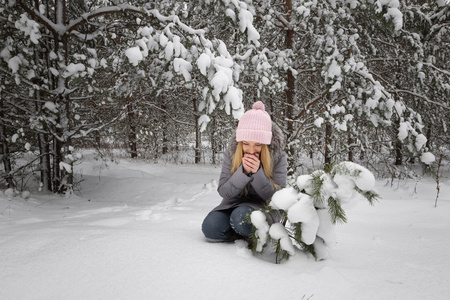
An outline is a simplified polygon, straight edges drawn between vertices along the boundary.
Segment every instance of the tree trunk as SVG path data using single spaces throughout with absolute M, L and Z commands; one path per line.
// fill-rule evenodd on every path
M 127 98 L 127 115 L 129 128 L 128 137 L 128 141 L 130 152 L 131 158 L 137 158 L 137 145 L 136 128 L 135 119 L 134 106 L 132 102 L 132 98 L 130 94 Z
M 40 133 L 38 136 L 39 142 L 40 161 L 41 175 L 41 181 L 44 193 L 45 192 L 52 191 L 51 169 L 49 145 L 46 138 L 44 134 Z
M 168 153 L 169 152 L 168 145 L 169 142 L 167 137 L 167 133 L 168 125 L 166 113 L 165 115 L 164 113 L 161 119 L 162 124 L 161 128 L 163 129 L 162 132 L 163 137 L 162 148 L 162 153 L 163 155 Z M 162 103 L 161 107 L 165 112 L 167 108 L 165 104 L 165 103 Z
M 395 160 L 395 165 L 399 166 L 402 165 L 403 158 L 402 147 L 402 143 L 398 140 L 397 139 L 395 146 L 395 151 L 396 155 Z
M 426 146 L 429 150 L 431 147 L 431 132 L 432 134 L 431 125 L 427 130 L 426 139 L 427 137 Z
M 58 123 L 62 126 L 56 128 L 56 136 L 54 139 L 54 151 L 55 155 L 53 159 L 53 168 L 55 173 L 60 175 L 54 177 L 55 184 L 54 186 L 59 193 L 71 193 L 73 190 L 73 161 L 70 157 L 72 153 L 71 140 L 69 133 L 72 126 L 71 123 L 71 116 L 70 97 L 66 92 L 68 89 L 68 79 L 63 76 L 64 70 L 68 63 L 68 35 L 55 32 L 54 35 L 54 46 L 60 60 L 60 72 L 57 78 L 57 87 L 59 92 L 58 99 L 60 107 Z M 60 26 L 66 26 L 67 5 L 66 0 L 56 0 L 55 23 Z M 69 165 L 71 169 L 67 170 L 64 168 L 60 171 L 60 163 L 63 162 Z
M 293 133 L 294 104 L 295 88 L 295 79 L 290 68 L 287 72 L 286 102 L 287 104 L 286 111 L 287 127 L 288 135 L 292 135 Z M 286 30 L 286 48 L 289 49 L 294 50 L 293 43 L 294 31 L 289 26 Z M 292 0 L 286 0 L 285 4 L 286 8 L 286 20 L 291 23 L 292 5 Z
M 353 138 L 352 138 L 349 133 L 348 142 L 348 160 L 352 162 L 353 160 L 353 143 L 355 142 Z
M 52 191 L 51 165 L 50 150 L 47 136 L 43 133 L 38 133 L 38 140 L 40 159 L 40 174 L 41 178 L 42 188 L 44 192 Z M 38 114 L 41 112 L 41 105 L 42 101 L 40 91 L 36 89 L 36 97 L 37 99 L 35 107 Z M 43 125 L 45 126 L 45 122 Z
M 52 164 L 52 168 L 53 172 L 52 177 L 52 181 L 53 191 L 56 192 L 61 192 L 61 183 L 62 179 L 61 176 L 61 172 L 59 163 L 61 162 L 61 144 L 58 139 L 55 136 L 53 139 L 53 146 L 52 153 L 53 157 Z
M 285 118 L 287 122 L 286 131 L 287 129 L 287 134 L 286 139 L 289 141 L 294 133 L 293 119 L 294 121 L 294 107 L 295 85 L 295 79 L 290 68 L 287 73 L 286 100 Z M 286 0 L 285 5 L 286 16 L 286 20 L 288 23 L 284 29 L 286 30 L 286 48 L 294 51 L 294 42 L 293 40 L 294 36 L 294 32 L 292 28 L 289 24 L 291 22 L 292 8 L 292 0 Z M 288 156 L 288 165 L 292 167 L 288 169 L 288 176 L 292 176 L 295 170 L 296 156 L 296 149 L 293 148 L 292 144 L 288 144 L 286 151 Z
M 395 141 L 395 165 L 400 166 L 401 166 L 403 161 L 402 142 L 398 139 L 397 135 L 394 135 Z M 399 119 L 396 123 L 398 129 L 400 122 L 400 120 Z
M 42 192 L 48 192 L 53 191 L 52 182 L 51 156 L 49 142 L 49 133 L 48 127 L 44 121 L 41 124 L 45 130 L 46 133 L 40 132 L 37 134 L 38 140 L 40 171 L 40 182 L 42 185 Z M 46 101 L 45 97 L 42 97 L 41 90 L 35 89 L 36 100 L 35 105 L 36 114 L 41 116 L 42 112 L 42 104 Z M 40 52 L 35 54 L 38 60 L 45 61 L 48 69 L 51 65 L 48 51 L 44 52 Z M 48 81 L 52 84 L 52 78 L 48 71 L 40 76 L 47 77 Z M 35 9 L 39 10 L 39 1 L 35 0 Z M 37 80 L 36 84 L 40 85 L 42 84 L 42 80 Z M 49 45 L 48 40 L 44 40 L 46 41 L 46 47 L 50 48 Z M 48 2 L 46 2 L 47 8 L 48 6 Z M 47 18 L 49 13 L 47 10 Z
M 199 118 L 198 113 L 197 102 L 195 98 L 193 100 L 193 107 L 195 123 L 195 140 L 194 157 L 195 164 L 196 164 L 200 163 L 201 159 L 201 153 L 200 149 L 201 145 L 201 135 L 199 126 L 198 122 Z
M 8 187 L 15 187 L 13 178 L 12 178 L 11 174 L 12 170 L 12 166 L 10 158 L 10 151 L 7 143 L 6 136 L 6 131 L 4 126 L 0 124 L 0 134 L 1 152 L 0 154 L 2 159 L 2 163 L 3 163 L 6 176 L 6 181 L 8 185 Z M 4 117 L 3 101 L 1 95 L 0 97 L 0 119 L 3 119 Z
M 211 152 L 211 160 L 212 164 L 216 164 L 216 156 L 218 151 L 217 150 L 217 144 L 215 136 L 216 128 L 216 120 L 214 117 L 211 122 L 210 134 Z
M 331 124 L 328 124 L 327 122 L 325 129 L 325 142 L 324 157 L 324 161 L 325 165 L 326 165 L 330 164 L 332 160 L 331 157 L 331 148 L 332 150 L 331 141 L 332 129 Z

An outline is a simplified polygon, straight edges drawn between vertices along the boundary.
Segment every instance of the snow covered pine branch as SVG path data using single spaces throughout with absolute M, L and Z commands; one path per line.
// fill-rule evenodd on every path
M 210 40 L 205 35 L 206 31 L 201 29 L 194 29 L 182 23 L 177 16 L 162 17 L 160 14 L 156 15 L 155 10 L 149 12 L 169 23 L 162 29 L 158 29 L 142 24 L 138 31 L 138 38 L 135 46 L 127 49 L 125 53 L 129 61 L 134 67 L 139 68 L 139 64 L 152 52 L 160 52 L 159 58 L 169 62 L 169 69 L 164 75 L 166 80 L 172 80 L 177 75 L 181 76 L 181 82 L 185 88 L 194 90 L 198 85 L 203 86 L 201 93 L 201 100 L 198 106 L 198 111 L 203 112 L 198 121 L 201 131 L 205 130 L 210 120 L 210 115 L 218 108 L 224 110 L 228 116 L 232 114 L 235 119 L 239 119 L 244 112 L 243 97 L 243 91 L 239 88 L 240 74 L 244 69 L 243 62 L 249 60 L 254 48 L 260 45 L 259 41 L 260 36 L 253 25 L 253 14 L 244 2 L 232 1 L 227 4 L 229 8 L 226 13 L 232 20 L 239 23 L 239 30 L 246 33 L 249 50 L 247 50 L 243 56 L 238 53 L 231 55 L 223 41 L 217 38 Z M 179 34 L 176 28 L 177 27 L 185 34 Z M 257 54 L 252 60 L 258 61 Z M 238 11 L 237 15 L 234 10 Z
M 340 162 L 322 170 L 317 170 L 309 175 L 302 175 L 298 177 L 294 186 L 284 188 L 276 192 L 268 203 L 264 211 L 260 210 L 252 212 L 250 218 L 255 230 L 252 238 L 253 252 L 264 252 L 269 245 L 274 245 L 277 256 L 277 263 L 295 254 L 295 247 L 311 254 L 318 260 L 322 260 L 328 257 L 328 250 L 335 242 L 334 225 L 339 222 L 343 223 L 347 221 L 342 205 L 357 201 L 362 198 L 366 198 L 371 205 L 380 197 L 374 192 L 375 180 L 374 175 L 367 169 L 353 162 Z M 280 222 L 269 225 L 265 216 L 280 213 L 282 217 Z

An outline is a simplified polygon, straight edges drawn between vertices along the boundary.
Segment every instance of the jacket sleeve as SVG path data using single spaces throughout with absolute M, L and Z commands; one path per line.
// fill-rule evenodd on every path
M 245 175 L 242 165 L 237 169 L 235 173 L 231 174 L 231 161 L 228 150 L 224 154 L 224 159 L 220 176 L 218 188 L 218 192 L 222 198 L 226 199 L 230 199 L 238 197 L 244 189 L 249 182 L 253 180 L 253 177 Z
M 265 174 L 263 168 L 260 168 L 256 173 L 252 175 L 253 179 L 250 183 L 256 192 L 262 199 L 266 200 L 272 197 L 276 190 L 272 182 Z M 282 156 L 279 160 L 274 167 L 273 179 L 276 184 L 281 188 L 286 186 L 287 172 L 287 156 L 284 152 Z

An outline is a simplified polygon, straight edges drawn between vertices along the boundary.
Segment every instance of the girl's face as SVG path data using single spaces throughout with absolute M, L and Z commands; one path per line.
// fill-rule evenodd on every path
M 262 144 L 260 143 L 249 141 L 243 141 L 243 149 L 244 155 L 253 155 L 257 157 L 258 159 L 260 158 L 260 154 L 262 150 Z

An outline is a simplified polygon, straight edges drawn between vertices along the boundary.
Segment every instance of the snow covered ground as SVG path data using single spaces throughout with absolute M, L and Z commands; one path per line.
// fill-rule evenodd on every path
M 18 197 L 9 198 L 0 192 L 0 300 L 33 299 L 300 299 L 448 299 L 450 292 L 450 181 L 448 177 L 441 179 L 441 194 L 435 209 L 436 185 L 432 179 L 394 182 L 393 186 L 386 180 L 377 180 L 377 189 L 383 199 L 372 207 L 366 201 L 347 209 L 348 224 L 337 225 L 337 243 L 328 260 L 318 262 L 299 251 L 288 262 L 278 265 L 271 262 L 272 256 L 253 256 L 242 240 L 232 244 L 206 243 L 200 229 L 203 217 L 221 200 L 215 189 L 221 166 L 159 165 L 124 160 L 119 164 L 110 164 L 108 168 L 95 160 L 87 160 L 76 169 L 84 178 L 82 189 L 77 196 L 63 197 L 33 193 L 28 200 Z

